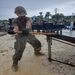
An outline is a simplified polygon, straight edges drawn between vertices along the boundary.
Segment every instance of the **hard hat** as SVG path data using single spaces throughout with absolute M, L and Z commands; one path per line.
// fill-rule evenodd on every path
M 27 13 L 24 7 L 20 6 L 17 6 L 15 9 L 15 14 L 18 16 L 23 16 L 27 15 Z

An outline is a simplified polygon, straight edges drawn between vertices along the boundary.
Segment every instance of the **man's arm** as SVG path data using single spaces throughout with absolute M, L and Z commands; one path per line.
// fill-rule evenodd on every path
M 29 18 L 29 19 L 26 24 L 26 28 L 31 29 L 32 19 Z
M 29 19 L 26 24 L 26 28 L 29 29 L 31 29 L 32 19 Z M 19 28 L 17 24 L 15 22 L 13 26 L 14 26 L 13 32 L 14 30 L 15 33 L 19 31 Z
M 28 20 L 26 24 L 26 28 L 24 30 L 23 29 L 21 34 L 27 35 L 29 32 L 31 28 L 31 20 Z M 19 28 L 17 24 L 12 25 L 14 26 L 14 27 L 13 31 L 18 34 L 19 32 Z
M 23 31 L 22 29 L 22 34 L 27 34 L 25 35 L 29 34 L 29 32 L 31 29 L 32 19 L 28 18 L 28 20 L 26 24 L 26 27 Z M 14 29 L 12 30 L 16 33 L 19 34 L 19 27 L 18 26 L 14 21 L 13 25 Z M 20 32 L 20 34 L 21 34 L 21 33 Z
M 19 30 L 19 29 L 17 25 L 14 25 L 14 28 L 13 30 L 16 34 Z
M 31 29 L 31 22 L 29 21 L 27 21 L 26 26 L 26 28 Z
M 26 27 L 23 31 L 22 29 L 22 34 L 27 35 L 28 35 L 31 29 L 31 22 L 28 20 L 26 24 Z

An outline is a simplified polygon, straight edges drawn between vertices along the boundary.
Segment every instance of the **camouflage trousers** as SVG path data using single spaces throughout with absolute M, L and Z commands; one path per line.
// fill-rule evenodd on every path
M 26 45 L 27 42 L 32 45 L 32 46 L 34 49 L 34 51 L 40 51 L 41 49 L 41 44 L 39 40 L 34 36 L 36 35 L 30 35 L 26 36 L 22 35 L 17 35 L 15 36 L 16 42 L 14 44 L 15 54 L 13 56 L 13 61 L 17 61 L 21 59 L 22 56 L 25 49 Z

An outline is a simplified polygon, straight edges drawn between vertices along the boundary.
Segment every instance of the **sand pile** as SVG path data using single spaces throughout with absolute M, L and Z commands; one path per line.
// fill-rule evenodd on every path
M 19 70 L 17 72 L 13 72 L 11 68 L 12 62 L 12 57 L 14 53 L 15 49 L 14 51 L 14 43 L 15 41 L 14 36 L 8 35 L 7 33 L 7 35 L 0 37 L 0 75 L 75 75 L 75 67 L 71 67 L 71 66 L 60 63 L 55 61 L 49 62 L 47 58 L 48 58 L 48 49 L 46 40 L 46 36 L 42 35 L 36 35 L 37 38 L 41 41 L 42 45 L 42 50 L 40 50 L 44 53 L 46 54 L 43 56 L 35 56 L 34 54 L 33 47 L 29 44 L 27 42 L 26 48 L 24 52 L 23 56 L 20 62 L 19 63 Z M 70 63 L 75 64 L 75 47 L 69 45 L 53 40 L 52 47 L 52 59 L 60 60 L 66 62 Z

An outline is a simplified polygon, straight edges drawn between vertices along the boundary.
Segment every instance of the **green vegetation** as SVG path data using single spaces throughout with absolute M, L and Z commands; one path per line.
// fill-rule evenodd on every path
M 8 20 L 0 20 L 0 22 L 8 22 Z
M 39 12 L 39 15 L 34 17 L 37 17 L 35 18 L 36 22 L 38 20 L 44 20 L 49 22 L 53 22 L 55 20 L 65 20 L 67 22 L 75 21 L 75 16 L 73 12 L 71 15 L 72 16 L 64 16 L 64 14 L 62 13 L 57 13 L 57 10 L 55 8 L 55 14 L 54 15 L 50 14 L 52 13 L 48 11 L 44 14 L 46 15 L 43 15 L 43 12 Z M 8 20 L 0 20 L 0 22 L 8 22 Z M 74 16 L 74 17 L 73 18 L 73 16 Z
M 75 16 L 74 15 L 68 16 L 64 16 L 64 14 L 62 13 L 55 13 L 53 16 L 50 12 L 46 12 L 45 15 L 46 16 L 43 16 L 43 12 L 39 12 L 40 15 L 37 16 L 36 20 L 47 20 L 45 21 L 51 22 L 55 20 L 61 20 L 59 21 L 64 20 L 67 22 L 75 21 Z M 74 16 L 74 17 L 73 18 L 73 16 Z M 37 19 L 37 18 L 38 18 L 39 19 Z
M 60 14 L 58 13 L 54 15 L 52 15 L 52 19 L 54 20 L 58 20 L 66 18 L 65 17 L 61 12 Z

